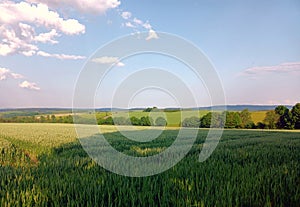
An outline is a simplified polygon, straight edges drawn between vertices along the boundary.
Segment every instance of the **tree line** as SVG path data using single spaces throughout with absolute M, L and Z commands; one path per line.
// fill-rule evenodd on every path
M 300 129 L 300 103 L 298 103 L 293 106 L 291 110 L 284 106 L 277 106 L 274 110 L 266 112 L 266 116 L 263 122 L 264 123 L 258 123 L 260 124 L 262 128 L 277 129 Z
M 238 112 L 227 111 L 222 113 L 218 112 L 210 112 L 202 117 L 197 117 L 195 116 L 184 119 L 179 125 L 185 127 L 208 128 L 213 127 L 217 128 L 221 127 L 230 128 L 255 129 L 300 129 L 300 103 L 298 103 L 293 106 L 291 110 L 285 106 L 282 105 L 278 106 L 273 110 L 266 112 L 266 115 L 263 121 L 255 124 L 252 119 L 251 114 L 248 109 Z M 124 125 L 147 126 L 167 126 L 167 120 L 162 117 L 158 117 L 154 121 L 152 117 L 146 116 L 139 118 L 134 116 L 129 118 L 121 117 L 113 117 L 110 116 L 106 117 L 97 118 L 98 125 Z M 4 117 L 0 117 L 0 122 L 3 123 L 73 123 L 73 116 L 71 115 L 64 116 L 46 115 L 40 116 L 24 116 Z M 81 117 L 82 123 L 89 124 L 93 124 L 93 120 L 87 120 Z M 149 108 L 144 111 L 156 112 L 158 110 L 155 106 L 154 108 Z
M 222 127 L 229 128 L 242 128 L 251 129 L 256 127 L 253 121 L 252 122 L 251 114 L 248 109 L 244 109 L 243 111 L 239 112 L 234 112 L 226 111 L 222 113 L 218 112 L 210 112 L 205 115 L 201 118 L 195 116 L 188 118 L 184 119 L 182 123 L 181 122 L 181 126 L 185 127 L 204 128 L 211 128 L 209 127 L 218 128 Z
M 138 118 L 134 116 L 133 116 L 129 118 L 121 117 L 117 117 L 111 118 L 113 117 L 109 117 L 105 119 L 98 119 L 98 124 L 101 125 L 125 125 L 144 126 L 165 126 L 167 125 L 167 121 L 165 118 L 161 117 L 156 118 L 155 122 L 152 117 L 146 116 L 144 116 L 140 118 Z
M 273 110 L 266 112 L 266 115 L 263 121 L 256 124 L 252 121 L 251 114 L 248 109 L 244 109 L 243 111 L 239 112 L 231 112 L 227 111 L 222 113 L 218 112 L 210 112 L 201 118 L 197 117 L 193 117 L 187 118 L 181 123 L 181 126 L 186 127 L 193 127 L 208 128 L 213 127 L 217 128 L 221 127 L 228 128 L 233 128 L 256 129 L 300 129 L 300 103 L 298 103 L 293 106 L 291 110 L 290 110 L 285 106 L 282 105 L 278 106 Z
M 48 115 L 36 116 L 32 115 L 34 116 L 22 116 L 4 117 L 0 117 L 0 123 L 73 123 L 73 117 L 72 115 L 62 116 Z

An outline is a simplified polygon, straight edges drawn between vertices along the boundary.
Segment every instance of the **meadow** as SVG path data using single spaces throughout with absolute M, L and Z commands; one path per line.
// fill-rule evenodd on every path
M 222 138 L 217 148 L 209 159 L 201 163 L 197 161 L 208 130 L 200 129 L 194 146 L 185 158 L 169 170 L 157 175 L 141 178 L 126 177 L 109 172 L 94 162 L 85 152 L 77 139 L 73 125 L 67 124 L 0 124 L 0 206 L 299 206 L 300 194 L 300 132 L 249 130 L 225 130 Z M 166 128 L 158 138 L 150 142 L 138 143 L 127 139 L 120 134 L 114 126 L 101 126 L 101 130 L 104 134 L 106 139 L 119 151 L 134 156 L 148 156 L 158 153 L 168 147 L 174 140 L 178 132 L 177 128 Z M 137 129 L 144 130 L 145 126 Z

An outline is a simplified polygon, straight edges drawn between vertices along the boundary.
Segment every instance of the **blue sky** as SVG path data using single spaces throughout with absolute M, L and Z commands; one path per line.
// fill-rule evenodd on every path
M 78 75 L 88 59 L 97 49 L 111 41 L 123 36 L 140 32 L 149 32 L 153 35 L 162 32 L 170 33 L 181 36 L 194 44 L 203 51 L 215 67 L 223 84 L 226 97 L 227 104 L 294 104 L 300 101 L 299 91 L 300 85 L 300 6 L 299 0 L 289 1 L 211 1 L 189 0 L 184 1 L 170 0 L 159 1 L 155 0 L 125 1 L 109 0 L 36 0 L 12 1 L 2 0 L 0 4 L 0 108 L 21 107 L 71 107 L 74 89 Z M 184 66 L 175 62 L 161 57 L 146 55 L 122 62 L 118 62 L 108 77 L 106 94 L 112 91 L 134 68 L 143 67 L 160 67 L 167 68 L 183 78 L 191 88 L 197 88 L 205 94 L 205 87 L 194 80 L 193 76 L 181 74 Z M 128 105 L 133 106 L 149 106 L 155 104 L 162 107 L 177 105 L 167 96 L 163 97 L 161 92 L 147 92 Z M 99 88 L 96 103 L 97 107 L 106 107 L 110 105 L 111 99 L 103 95 Z M 210 105 L 208 94 L 198 97 L 199 105 Z M 118 61 L 107 57 L 99 61 L 104 64 L 113 63 Z M 154 102 L 146 98 L 150 96 L 156 97 Z

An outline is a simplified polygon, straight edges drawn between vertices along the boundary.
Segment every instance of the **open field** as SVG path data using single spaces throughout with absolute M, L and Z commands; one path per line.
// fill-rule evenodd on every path
M 201 117 L 208 113 L 210 111 L 203 110 L 199 111 L 193 110 L 181 110 L 183 111 L 167 112 L 151 112 L 135 111 L 131 111 L 129 112 L 129 116 L 132 117 L 134 116 L 138 118 L 150 116 L 154 121 L 159 117 L 164 117 L 167 121 L 168 126 L 179 126 L 181 122 L 183 119 L 188 117 L 195 116 Z M 119 112 L 115 112 L 114 111 L 113 116 L 118 117 L 126 117 L 127 114 L 128 116 L 128 112 L 121 111 Z
M 252 121 L 256 124 L 259 122 L 263 122 L 264 119 L 266 115 L 267 111 L 254 111 L 250 112 L 251 114 Z
M 156 112 L 144 112 L 141 110 L 129 110 L 129 116 L 132 117 L 134 116 L 138 118 L 150 116 L 154 122 L 158 117 L 163 117 L 167 119 L 168 126 L 176 127 L 180 125 L 181 121 L 188 117 L 197 116 L 201 118 L 209 112 L 209 110 L 186 110 L 178 111 Z M 11 122 L 16 122 L 16 117 L 35 117 L 38 121 L 41 117 L 48 118 L 51 122 L 51 115 L 55 115 L 57 122 L 64 123 L 70 122 L 70 119 L 66 122 L 62 121 L 59 121 L 59 119 L 63 119 L 73 115 L 71 111 L 55 110 L 40 110 L 32 111 L 20 110 L 16 111 L 12 110 L 13 111 L 6 111 L 0 112 L 0 119 L 3 118 L 11 119 L 10 123 Z M 95 114 L 97 120 L 102 119 L 106 119 L 110 117 L 123 117 L 128 118 L 128 112 L 121 110 L 122 111 L 107 112 L 103 112 L 97 111 Z M 267 111 L 250 111 L 253 122 L 256 124 L 259 122 L 263 122 Z M 81 118 L 85 118 L 90 117 L 90 113 L 83 112 L 81 113 L 77 113 Z
M 217 148 L 209 159 L 202 163 L 198 162 L 198 157 L 208 130 L 199 130 L 197 140 L 188 155 L 175 166 L 163 173 L 154 176 L 142 178 L 130 178 L 111 173 L 99 166 L 89 158 L 77 140 L 73 125 L 61 124 L 0 124 L 0 206 L 298 206 L 300 198 L 300 132 L 249 130 L 225 130 L 222 138 Z M 159 153 L 171 145 L 177 135 L 178 130 L 166 130 L 156 139 L 150 142 L 137 143 L 127 139 L 117 132 L 115 126 L 101 126 L 101 130 L 107 139 L 115 149 L 132 156 L 147 156 Z M 147 129 L 141 126 L 140 130 Z M 188 134 L 186 139 L 190 139 Z

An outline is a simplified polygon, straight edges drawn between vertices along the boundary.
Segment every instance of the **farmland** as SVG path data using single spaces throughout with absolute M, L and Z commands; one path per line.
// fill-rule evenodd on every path
M 68 123 L 72 123 L 72 110 L 63 110 L 55 109 L 51 110 L 47 109 L 37 109 L 33 110 L 23 109 L 18 110 L 14 110 L 0 111 L 0 122 L 22 123 L 35 122 L 39 122 L 43 123 L 45 122 Z M 131 117 L 136 117 L 138 118 L 150 116 L 154 122 L 158 117 L 164 117 L 167 121 L 167 126 L 178 127 L 184 118 L 195 116 L 200 118 L 207 114 L 211 110 L 198 110 L 186 109 L 184 110 L 179 110 L 159 112 L 145 112 L 142 110 L 129 110 L 129 112 L 124 110 L 110 112 L 100 111 L 96 111 L 95 115 L 98 120 L 104 120 L 110 117 L 123 117 L 128 118 L 128 114 Z M 263 122 L 267 111 L 250 111 L 252 121 L 256 124 L 259 122 Z M 84 112 L 76 114 L 84 119 L 89 116 L 89 113 Z M 53 119 L 53 115 L 55 118 Z
M 288 132 L 284 131 L 242 130 L 225 130 L 222 138 L 217 148 L 209 159 L 202 163 L 198 162 L 198 157 L 208 130 L 200 129 L 195 144 L 187 156 L 175 166 L 163 173 L 149 177 L 141 178 L 134 178 L 126 177 L 112 173 L 104 169 L 89 158 L 77 140 L 73 125 L 63 124 L 0 124 L 0 206 L 298 206 L 300 198 L 300 131 Z M 138 143 L 127 139 L 117 132 L 115 126 L 101 126 L 101 131 L 105 134 L 105 138 L 119 151 L 134 156 L 147 156 L 158 153 L 170 145 L 178 133 L 176 129 L 167 128 L 158 138 L 150 142 Z M 144 126 L 136 129 L 145 130 Z

